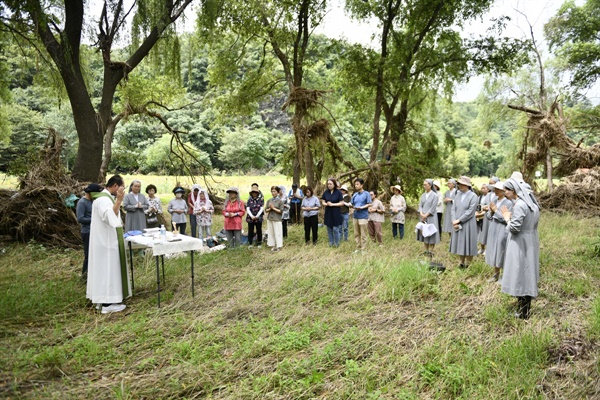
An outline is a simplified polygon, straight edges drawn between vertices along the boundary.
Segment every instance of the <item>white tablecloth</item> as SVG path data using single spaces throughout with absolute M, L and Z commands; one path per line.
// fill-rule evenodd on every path
M 141 235 L 128 237 L 124 240 L 131 242 L 132 248 L 148 248 L 152 250 L 154 256 L 190 251 L 207 252 L 211 250 L 208 246 L 204 245 L 202 240 L 184 235 L 180 234 L 173 236 L 171 232 L 167 232 L 167 241 L 156 239 L 151 236 L 145 236 Z M 170 241 L 175 238 L 180 239 L 179 241 Z

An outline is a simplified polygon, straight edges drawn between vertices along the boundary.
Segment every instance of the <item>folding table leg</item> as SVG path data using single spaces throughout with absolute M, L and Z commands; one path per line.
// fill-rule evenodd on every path
M 159 260 L 159 256 L 155 256 L 156 264 L 157 283 L 157 291 L 158 307 L 160 307 L 160 277 Z
M 164 255 L 161 255 L 162 270 L 163 280 L 163 284 L 165 284 L 166 283 L 165 278 L 164 260 Z
M 128 242 L 129 252 L 130 269 L 131 277 L 131 290 L 133 294 L 134 288 L 134 283 L 133 264 L 133 254 L 132 245 L 130 241 Z
M 194 289 L 194 252 L 193 250 L 190 252 L 191 256 L 191 277 L 192 293 L 193 297 L 195 296 Z

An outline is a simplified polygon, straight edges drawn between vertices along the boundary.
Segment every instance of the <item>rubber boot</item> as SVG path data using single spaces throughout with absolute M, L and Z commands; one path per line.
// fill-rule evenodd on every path
M 530 315 L 530 310 L 532 298 L 531 296 L 525 296 L 523 299 L 523 304 L 521 316 L 522 319 L 529 319 Z

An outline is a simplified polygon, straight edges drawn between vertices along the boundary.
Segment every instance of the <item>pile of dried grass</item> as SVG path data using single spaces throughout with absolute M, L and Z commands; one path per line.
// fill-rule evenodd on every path
M 80 229 L 76 219 L 75 210 L 65 205 L 65 199 L 74 193 L 79 194 L 87 184 L 79 182 L 68 175 L 60 163 L 60 155 L 64 141 L 55 130 L 51 129 L 45 146 L 41 152 L 39 162 L 32 166 L 26 176 L 20 179 L 20 190 L 16 192 L 6 191 L 0 191 L 0 234 L 9 235 L 13 240 L 26 242 L 32 239 L 47 245 L 72 248 L 81 246 Z
M 543 208 L 563 212 L 571 212 L 577 214 L 585 214 L 591 216 L 600 215 L 600 167 L 596 167 L 592 169 L 578 170 L 572 175 L 565 178 L 565 183 L 559 186 L 551 193 L 545 193 L 539 196 L 539 200 Z

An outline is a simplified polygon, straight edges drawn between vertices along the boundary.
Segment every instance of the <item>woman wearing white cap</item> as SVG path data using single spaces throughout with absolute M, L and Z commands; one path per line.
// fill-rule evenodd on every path
M 418 209 L 420 222 L 434 225 L 437 231 L 433 235 L 426 237 L 423 235 L 421 229 L 417 230 L 417 240 L 424 243 L 425 250 L 424 255 L 429 256 L 433 256 L 432 252 L 436 244 L 440 242 L 439 228 L 437 220 L 436 209 L 438 201 L 438 197 L 433 184 L 433 180 L 429 179 L 426 179 L 423 184 L 425 191 L 421 196 Z
M 448 190 L 445 192 L 443 201 L 445 205 L 445 211 L 441 231 L 448 233 L 450 237 L 454 230 L 452 223 L 451 208 L 452 210 L 453 201 L 455 197 L 457 192 L 455 179 L 449 179 L 447 183 Z
M 454 200 L 452 210 L 452 221 L 455 232 L 451 235 L 450 246 L 450 252 L 459 255 L 461 261 L 458 268 L 467 268 L 472 260 L 473 256 L 477 255 L 477 226 L 475 216 L 478 200 L 477 195 L 471 190 L 472 184 L 470 178 L 462 176 L 457 180 L 458 188 L 458 192 Z
M 504 272 L 502 280 L 502 292 L 518 298 L 518 318 L 529 319 L 531 300 L 538 295 L 539 266 L 539 240 L 537 228 L 540 216 L 540 208 L 538 202 L 531 194 L 524 182 L 509 178 L 504 184 L 505 196 L 514 202 L 512 214 L 506 205 L 500 208 L 502 215 L 507 223 L 508 236 L 504 264 Z
M 504 185 L 503 182 L 498 182 L 493 185 L 489 185 L 494 191 L 496 197 L 496 201 L 490 204 L 490 209 L 486 214 L 489 224 L 485 257 L 486 263 L 494 268 L 494 273 L 489 282 L 497 282 L 500 278 L 500 272 L 503 267 L 506 248 L 506 242 L 508 234 L 506 227 L 506 223 L 500 211 L 501 207 L 507 207 L 508 211 L 512 211 L 513 202 L 505 197 Z

